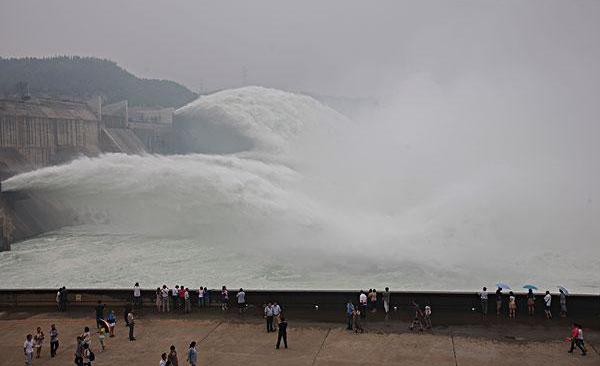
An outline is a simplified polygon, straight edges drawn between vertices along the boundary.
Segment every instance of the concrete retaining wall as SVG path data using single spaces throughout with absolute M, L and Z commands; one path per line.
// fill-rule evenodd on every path
M 359 295 L 358 291 L 282 291 L 246 290 L 247 303 L 254 305 L 256 312 L 260 313 L 261 305 L 269 301 L 278 301 L 285 309 L 301 313 L 308 318 L 320 318 L 316 313 L 315 304 L 319 307 L 318 313 L 343 313 L 346 303 L 349 299 L 356 303 Z M 417 301 L 421 306 L 430 305 L 436 315 L 440 315 L 447 319 L 454 319 L 459 322 L 466 322 L 463 316 L 477 313 L 480 308 L 479 296 L 475 293 L 443 292 L 393 292 L 391 296 L 391 308 L 397 307 L 396 311 L 405 314 L 410 313 L 412 301 Z M 100 300 L 110 307 L 121 307 L 132 301 L 132 289 L 68 289 L 70 307 L 92 307 Z M 25 290 L 0 290 L 0 308 L 42 307 L 55 306 L 56 290 L 45 289 Z M 569 312 L 578 318 L 595 319 L 600 312 L 600 296 L 588 295 L 569 295 L 568 300 Z M 143 306 L 151 308 L 155 303 L 155 290 L 142 290 Z M 520 315 L 526 313 L 526 294 L 517 294 Z M 220 302 L 220 290 L 210 290 L 211 303 L 218 306 Z M 543 294 L 537 294 L 536 307 L 538 314 L 543 313 Z M 489 294 L 489 314 L 495 314 L 495 294 Z M 559 300 L 557 295 L 553 295 L 553 311 L 557 316 L 559 312 Z M 235 291 L 230 291 L 230 301 L 233 306 L 235 299 Z M 197 291 L 192 293 L 194 303 L 197 298 Z M 506 309 L 506 297 L 502 301 Z

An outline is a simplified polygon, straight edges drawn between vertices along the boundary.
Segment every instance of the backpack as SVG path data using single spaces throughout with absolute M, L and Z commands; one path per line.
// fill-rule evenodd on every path
M 93 353 L 90 349 L 88 358 L 90 361 L 94 361 L 95 360 L 95 356 L 94 351 Z

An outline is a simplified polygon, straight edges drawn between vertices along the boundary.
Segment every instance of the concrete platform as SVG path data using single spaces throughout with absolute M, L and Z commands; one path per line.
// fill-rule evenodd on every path
M 158 365 L 160 354 L 174 344 L 178 350 L 180 365 L 186 365 L 185 354 L 190 341 L 198 341 L 200 365 L 439 365 L 485 365 L 489 364 L 518 365 L 600 365 L 600 356 L 597 351 L 598 335 L 591 331 L 586 332 L 588 356 L 582 357 L 579 353 L 567 354 L 568 344 L 564 340 L 569 330 L 560 322 L 550 326 L 493 326 L 441 327 L 430 332 L 418 333 L 408 332 L 403 322 L 388 323 L 376 322 L 366 324 L 367 333 L 361 334 L 345 331 L 344 324 L 297 321 L 289 319 L 289 349 L 275 350 L 276 334 L 266 332 L 262 320 L 254 316 L 241 317 L 236 313 L 224 314 L 214 312 L 203 314 L 147 314 L 136 323 L 136 342 L 127 341 L 127 329 L 121 320 L 117 325 L 116 338 L 107 338 L 107 351 L 99 352 L 97 335 L 92 338 L 92 347 L 97 356 L 94 365 Z M 53 313 L 5 312 L 0 314 L 0 365 L 23 365 L 22 344 L 27 333 L 34 333 L 36 326 L 41 326 L 47 336 L 40 359 L 34 359 L 34 365 L 72 365 L 75 337 L 82 332 L 84 326 L 94 327 L 93 313 Z M 51 359 L 49 355 L 48 330 L 53 322 L 59 330 L 61 344 L 57 358 Z

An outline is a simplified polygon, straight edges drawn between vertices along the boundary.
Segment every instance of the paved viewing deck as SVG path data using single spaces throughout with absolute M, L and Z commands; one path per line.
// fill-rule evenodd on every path
M 177 347 L 180 365 L 186 365 L 185 356 L 189 342 L 198 341 L 199 365 L 458 365 L 600 365 L 599 353 L 600 339 L 594 330 L 586 329 L 587 356 L 582 357 L 577 349 L 573 354 L 566 353 L 570 344 L 564 340 L 569 334 L 569 320 L 555 319 L 551 321 L 529 321 L 525 315 L 517 321 L 499 320 L 493 314 L 488 322 L 482 321 L 482 325 L 468 325 L 436 326 L 436 317 L 432 331 L 410 333 L 406 319 L 366 321 L 364 335 L 345 330 L 343 311 L 338 318 L 327 321 L 297 320 L 293 313 L 288 314 L 288 333 L 289 349 L 275 350 L 276 333 L 266 333 L 264 322 L 255 312 L 246 314 L 242 317 L 234 310 L 224 314 L 218 308 L 186 315 L 175 313 L 157 315 L 148 307 L 135 325 L 137 341 L 131 343 L 127 338 L 127 330 L 122 320 L 122 308 L 115 308 L 118 319 L 115 338 L 107 338 L 106 352 L 100 352 L 97 335 L 92 336 L 92 348 L 96 354 L 94 365 L 158 365 L 160 354 L 167 351 L 172 343 Z M 17 309 L 0 313 L 0 365 L 23 365 L 23 344 L 26 333 L 33 333 L 39 325 L 46 335 L 41 359 L 34 359 L 33 365 L 72 365 L 76 336 L 82 333 L 84 325 L 94 329 L 95 324 L 93 308 L 84 308 L 62 313 L 44 310 Z M 50 359 L 48 331 L 52 323 L 56 324 L 60 334 L 60 346 L 57 358 Z

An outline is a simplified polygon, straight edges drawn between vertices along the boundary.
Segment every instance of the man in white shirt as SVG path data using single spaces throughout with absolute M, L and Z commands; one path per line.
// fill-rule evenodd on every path
M 134 308 L 142 309 L 141 308 L 142 304 L 141 289 L 138 282 L 136 282 L 133 289 L 133 298 Z
M 264 314 L 266 321 L 267 333 L 275 331 L 273 327 L 273 321 L 274 317 L 273 312 L 273 306 L 270 302 L 265 306 L 264 310 Z
M 241 287 L 236 295 L 238 306 L 240 313 L 242 313 L 246 306 L 245 293 L 243 289 Z
M 547 319 L 551 319 L 552 317 L 551 307 L 552 297 L 549 291 L 546 291 L 546 295 L 544 296 L 545 312 Z
M 479 294 L 481 303 L 482 313 L 484 316 L 487 315 L 488 311 L 488 297 L 487 288 L 485 287 L 484 286 L 482 290 Z
M 166 353 L 162 353 L 161 355 L 161 359 L 159 363 L 159 366 L 166 366 L 167 364 L 167 355 Z
M 31 366 L 32 365 L 33 353 L 33 336 L 30 334 L 28 334 L 24 343 L 24 347 L 25 363 L 27 366 Z
M 367 296 L 364 291 L 361 290 L 359 297 L 359 303 L 361 308 L 360 312 L 360 316 L 363 320 L 364 319 L 366 318 L 367 306 Z
M 275 328 L 278 328 L 279 324 L 281 320 L 281 314 L 282 310 L 279 304 L 275 301 L 273 304 L 272 308 L 273 310 L 273 315 L 275 324 Z
M 169 300 L 169 292 L 170 292 L 166 285 L 163 285 L 162 289 L 161 290 L 161 311 L 164 312 L 168 312 L 170 311 Z

